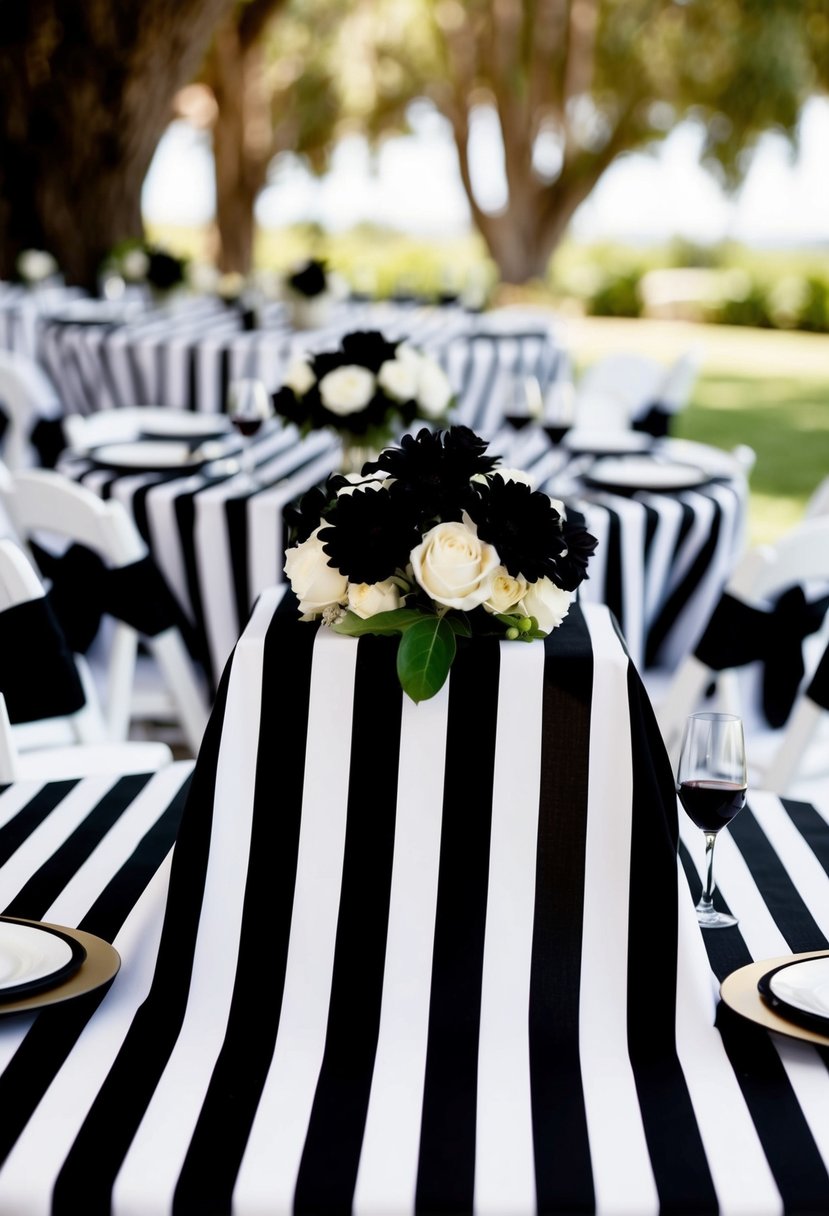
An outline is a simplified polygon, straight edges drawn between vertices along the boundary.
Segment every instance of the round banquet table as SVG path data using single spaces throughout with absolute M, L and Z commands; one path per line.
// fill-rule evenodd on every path
M 747 495 L 745 474 L 726 453 L 694 444 L 690 452 L 698 467 L 699 483 L 681 490 L 606 489 L 586 483 L 594 455 L 552 443 L 538 427 L 515 431 L 500 422 L 500 399 L 489 376 L 467 385 L 454 420 L 467 423 L 491 438 L 489 451 L 534 476 L 537 487 L 581 510 L 599 544 L 579 593 L 583 601 L 604 603 L 614 611 L 636 666 L 674 664 L 692 650 L 742 547 Z M 87 455 L 66 455 L 60 468 L 105 497 L 119 500 L 129 509 L 195 634 L 197 649 L 214 684 L 261 591 L 284 580 L 284 508 L 339 467 L 340 443 L 327 433 L 316 432 L 300 440 L 295 428 L 274 423 L 254 443 L 260 487 L 252 490 L 240 474 L 228 475 L 221 462 L 167 470 L 105 466 Z M 689 459 L 689 445 L 673 439 L 645 439 L 656 462 Z
M 343 334 L 353 330 L 378 329 L 391 339 L 405 338 L 439 358 L 456 383 L 489 376 L 497 369 L 535 377 L 543 389 L 561 372 L 563 354 L 554 323 L 542 314 L 477 314 L 461 307 L 343 300 L 334 306 L 324 327 L 303 332 L 292 328 L 282 304 L 271 304 L 260 311 L 258 328 L 246 328 L 251 313 L 211 297 L 192 297 L 170 306 L 135 312 L 127 308 L 120 319 L 106 301 L 85 301 L 83 309 L 54 310 L 38 327 L 38 357 L 59 388 L 67 410 L 84 414 L 99 409 L 139 405 L 164 405 L 210 413 L 223 412 L 230 380 L 247 376 L 262 379 L 271 390 L 276 388 L 291 358 L 300 351 L 332 348 Z

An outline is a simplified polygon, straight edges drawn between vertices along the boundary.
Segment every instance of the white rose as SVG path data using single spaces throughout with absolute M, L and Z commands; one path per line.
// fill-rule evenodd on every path
M 188 284 L 195 293 L 206 293 L 216 291 L 219 278 L 219 273 L 214 265 L 203 262 L 189 262 L 186 268 L 186 276 Z
M 299 601 L 299 609 L 305 619 L 311 619 L 329 607 L 347 602 L 347 579 L 337 568 L 328 565 L 328 558 L 319 539 L 319 532 L 324 525 L 319 525 L 305 541 L 287 551 L 284 570 Z
M 290 364 L 283 382 L 296 396 L 302 396 L 315 384 L 315 377 L 310 364 L 307 359 L 297 358 Z
M 48 251 L 30 249 L 21 252 L 17 260 L 17 268 L 22 278 L 29 282 L 41 282 L 56 273 L 58 267 L 55 259 Z
M 527 485 L 533 490 L 535 487 L 535 480 L 532 475 L 520 469 L 509 467 L 497 467 L 493 470 L 491 475 L 497 474 L 502 478 L 504 482 L 514 482 Z
M 568 613 L 574 594 L 556 586 L 549 578 L 545 577 L 528 584 L 521 605 L 527 616 L 536 618 L 540 630 L 548 633 L 561 624 Z
M 420 408 L 426 418 L 437 418 L 444 414 L 449 405 L 453 394 L 449 379 L 441 367 L 431 359 L 424 358 L 420 360 L 418 392 L 417 397 Z
M 403 402 L 412 400 L 418 393 L 418 363 L 408 358 L 396 359 L 384 361 L 380 368 L 377 379 L 379 386 L 394 400 Z
M 379 470 L 370 474 L 348 473 L 342 475 L 349 484 L 341 487 L 337 492 L 337 496 L 353 494 L 356 488 L 378 490 L 385 487 L 388 480 L 385 473 Z
M 489 597 L 494 573 L 501 563 L 495 548 L 480 540 L 476 531 L 465 522 L 445 522 L 435 526 L 425 534 L 422 543 L 412 550 L 410 559 L 416 581 L 433 600 L 448 607 L 463 610 L 471 609 L 481 604 Z
M 513 578 L 504 566 L 499 566 L 494 573 L 488 598 L 483 604 L 483 608 L 492 613 L 507 613 L 514 609 L 527 591 L 528 585 L 523 575 Z
M 219 276 L 216 287 L 217 292 L 223 299 L 232 300 L 239 297 L 244 290 L 246 285 L 245 276 L 239 272 L 226 272 Z
M 125 253 L 121 262 L 121 269 L 125 278 L 134 282 L 144 279 L 149 269 L 149 258 L 145 251 L 140 249 L 132 249 Z
M 323 405 L 334 414 L 346 416 L 364 409 L 375 393 L 375 378 L 369 370 L 357 365 L 344 365 L 329 372 L 319 381 L 319 389 Z
M 400 607 L 400 594 L 397 585 L 391 580 L 385 580 L 374 584 L 348 583 L 348 608 L 362 619 L 367 619 L 379 613 L 395 610 Z

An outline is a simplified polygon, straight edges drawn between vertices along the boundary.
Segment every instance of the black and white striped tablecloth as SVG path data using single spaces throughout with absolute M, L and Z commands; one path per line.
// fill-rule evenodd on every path
M 693 648 L 741 548 L 748 488 L 740 472 L 679 494 L 652 493 L 627 496 L 595 493 L 582 502 L 583 489 L 571 476 L 578 467 L 563 448 L 554 448 L 538 428 L 515 432 L 500 423 L 505 389 L 489 344 L 470 363 L 457 417 L 492 439 L 490 450 L 509 464 L 532 471 L 539 487 L 558 498 L 567 488 L 600 543 L 580 593 L 584 600 L 609 604 L 621 624 L 635 662 L 641 667 L 646 658 L 674 664 Z M 211 478 L 198 473 L 186 477 L 152 474 L 120 475 L 81 459 L 67 459 L 62 468 L 104 496 L 121 500 L 135 518 L 165 578 L 194 629 L 205 665 L 216 680 L 244 624 L 255 597 L 264 589 L 283 580 L 283 507 L 338 467 L 338 442 L 319 433 L 298 442 L 295 429 L 275 430 L 257 443 L 260 475 L 267 488 L 250 494 L 239 478 Z M 670 456 L 671 440 L 657 445 Z
M 178 765 L 154 776 L 8 787 L 0 796 L 0 887 L 4 912 L 81 926 L 116 942 L 124 964 L 109 990 L 36 1015 L 0 1020 L 0 1210 L 20 1216 L 111 1213 L 115 1216 L 277 1216 L 281 1213 L 468 1214 L 693 1212 L 699 1216 L 804 1216 L 829 1209 L 829 1075 L 823 1050 L 715 1016 L 715 985 L 677 848 L 677 809 L 670 770 L 645 695 L 606 610 L 587 605 L 542 645 L 476 644 L 460 654 L 446 689 L 417 708 L 398 693 L 391 639 L 344 639 L 276 612 L 276 592 L 263 596 L 227 670 L 187 797 L 170 870 L 167 858 L 189 769 Z M 818 809 L 756 794 L 718 846 L 719 878 L 742 924 L 712 942 L 714 965 L 721 974 L 748 960 L 827 944 L 829 826 Z
M 0 350 L 14 351 L 34 359 L 38 352 L 38 333 L 43 317 L 53 310 L 81 295 L 80 289 L 51 284 L 45 284 L 32 288 L 27 287 L 20 283 L 0 282 Z
M 476 372 L 472 366 L 478 347 L 496 352 L 500 365 L 519 374 L 536 376 L 543 389 L 557 373 L 562 352 L 551 323 L 537 320 L 518 327 L 512 322 L 499 329 L 492 320 L 456 307 L 344 302 L 336 307 L 326 327 L 302 333 L 291 329 L 281 304 L 266 308 L 261 328 L 245 332 L 240 310 L 203 296 L 169 310 L 153 310 L 123 325 L 83 325 L 47 318 L 39 328 L 39 351 L 42 362 L 60 388 L 68 410 L 85 414 L 97 409 L 145 404 L 166 405 L 211 413 L 223 411 L 229 382 L 236 377 L 261 378 L 271 390 L 276 389 L 291 358 L 300 351 L 334 348 L 343 334 L 356 329 L 379 329 L 391 339 L 405 338 L 440 357 L 457 385 Z

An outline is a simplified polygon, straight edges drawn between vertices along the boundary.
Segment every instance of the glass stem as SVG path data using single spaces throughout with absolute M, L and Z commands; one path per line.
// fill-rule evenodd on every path
M 702 911 L 713 911 L 713 895 L 714 891 L 713 868 L 714 848 L 716 840 L 716 833 L 710 832 L 705 832 L 705 849 L 706 873 L 705 886 L 698 907 Z

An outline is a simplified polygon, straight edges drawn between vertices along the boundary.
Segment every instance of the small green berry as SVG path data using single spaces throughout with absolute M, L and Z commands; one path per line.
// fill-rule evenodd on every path
M 510 640 L 516 640 L 519 636 L 519 629 L 514 627 L 509 627 L 506 632 L 506 638 Z

